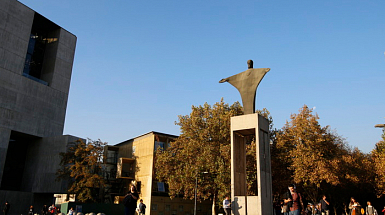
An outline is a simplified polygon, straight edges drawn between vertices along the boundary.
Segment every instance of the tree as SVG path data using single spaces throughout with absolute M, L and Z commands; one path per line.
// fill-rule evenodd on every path
M 181 134 L 166 150 L 162 151 L 158 150 L 156 154 L 156 160 L 155 164 L 157 177 L 159 181 L 164 181 L 168 184 L 170 197 L 181 195 L 185 198 L 194 199 L 195 183 L 196 178 L 198 183 L 197 196 L 197 200 L 207 199 L 211 199 L 213 203 L 213 214 L 216 214 L 215 204 L 218 199 L 223 199 L 225 196 L 230 194 L 230 185 L 231 181 L 230 174 L 230 160 L 231 156 L 230 151 L 230 117 L 243 114 L 241 105 L 237 102 L 230 106 L 224 103 L 223 100 L 211 106 L 206 103 L 202 106 L 192 106 L 192 111 L 189 115 L 179 116 L 179 121 L 175 123 L 180 126 Z M 207 175 L 202 173 L 207 171 Z
M 311 110 L 305 105 L 300 109 L 299 114 L 291 114 L 291 121 L 286 123 L 282 130 L 277 134 L 276 147 L 274 150 L 275 164 L 285 169 L 281 172 L 285 173 L 283 182 L 292 180 L 296 183 L 301 185 L 307 195 L 306 196 L 316 203 L 321 194 L 321 184 L 337 185 L 339 181 L 338 173 L 335 167 L 339 165 L 339 156 L 344 144 L 343 139 L 330 131 L 329 126 L 321 127 L 318 121 L 319 118 L 317 114 L 313 114 Z
M 371 152 L 374 163 L 375 177 L 375 185 L 376 193 L 378 197 L 382 197 L 385 193 L 385 130 L 384 128 L 382 136 L 382 140 L 377 143 L 375 147 Z
M 324 189 L 329 191 L 332 196 L 334 196 L 334 201 L 337 206 L 342 206 L 342 210 L 348 211 L 348 199 L 352 196 L 359 200 L 365 201 L 370 199 L 373 197 L 374 191 L 373 183 L 374 179 L 373 163 L 371 158 L 369 155 L 362 152 L 357 148 L 345 147 L 341 152 L 339 156 L 339 165 L 335 167 L 335 172 L 339 172 L 338 177 L 340 182 L 335 186 L 330 186 Z
M 102 199 L 101 195 L 105 182 L 102 173 L 103 150 L 106 143 L 99 140 L 95 141 L 89 140 L 87 143 L 80 139 L 73 144 L 74 145 L 69 147 L 68 151 L 64 153 L 60 153 L 61 159 L 61 168 L 57 170 L 57 180 L 64 179 L 69 181 L 68 193 L 76 194 L 77 201 L 84 202 L 100 202 Z

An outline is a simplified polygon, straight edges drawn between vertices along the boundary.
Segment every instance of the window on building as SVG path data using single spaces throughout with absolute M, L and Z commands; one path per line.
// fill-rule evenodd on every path
M 165 145 L 165 144 L 166 143 L 162 142 L 155 141 L 155 148 L 154 146 L 155 152 L 159 147 L 162 151 L 164 149 Z
M 119 151 L 115 151 L 109 150 L 107 152 L 107 163 L 112 164 L 117 164 L 118 152 Z
M 48 85 L 52 80 L 52 76 L 54 68 L 54 64 L 56 56 L 57 48 L 57 44 L 59 33 L 60 27 L 55 24 L 41 15 L 37 13 L 35 13 L 32 27 L 29 40 L 23 72 L 24 76 L 43 84 Z
M 158 192 L 165 192 L 165 189 L 164 182 L 157 182 L 158 188 Z

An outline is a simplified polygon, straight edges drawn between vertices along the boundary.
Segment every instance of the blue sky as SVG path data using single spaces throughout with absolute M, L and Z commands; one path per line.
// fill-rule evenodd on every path
M 174 123 L 179 115 L 190 114 L 192 105 L 213 104 L 223 97 L 225 102 L 231 104 L 242 99 L 236 89 L 228 83 L 218 84 L 219 80 L 246 70 L 248 58 L 254 60 L 254 68 L 271 68 L 257 88 L 257 109 L 267 108 L 272 114 L 275 127 L 281 128 L 287 120 L 305 104 L 313 108 L 320 118 L 319 122 L 323 126 L 328 125 L 346 140 L 348 144 L 368 153 L 381 138 L 381 129 L 374 128 L 374 124 L 385 123 L 385 55 L 385 1 L 337 1 L 333 0 L 313 1 L 298 0 L 254 1 L 206 0 L 185 1 L 169 0 L 143 0 L 139 1 L 125 0 L 106 1 L 68 0 L 63 1 L 41 0 L 20 0 L 23 3 L 77 36 L 77 44 L 65 125 L 64 133 L 104 141 L 115 144 L 151 131 L 155 131 L 177 135 L 181 131 Z

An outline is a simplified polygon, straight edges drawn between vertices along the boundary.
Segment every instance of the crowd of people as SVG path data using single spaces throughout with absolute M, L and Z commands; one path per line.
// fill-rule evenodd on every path
M 41 212 L 42 215 L 54 215 L 61 214 L 60 208 L 56 207 L 53 203 L 51 206 L 47 207 L 47 205 L 43 205 L 43 206 L 40 212 Z M 10 204 L 7 200 L 2 210 L 2 211 L 4 215 L 8 215 L 11 206 Z M 38 211 L 35 211 L 35 209 L 33 205 L 32 205 L 27 209 L 29 210 L 26 210 L 28 215 L 33 215 L 36 213 L 38 213 Z M 73 215 L 74 213 L 74 211 L 72 207 L 69 211 L 69 215 Z
M 125 197 L 123 203 L 125 207 L 125 215 L 136 215 L 136 211 L 139 215 L 145 215 L 146 207 L 146 205 L 144 204 L 142 199 L 139 200 L 139 205 L 137 205 L 137 202 L 139 198 L 139 195 L 135 186 L 131 186 L 130 190 Z M 54 215 L 61 214 L 60 208 L 55 206 L 53 203 L 51 206 L 47 207 L 47 205 L 43 206 L 40 212 L 40 214 L 45 215 Z M 11 206 L 9 202 L 7 201 L 6 201 L 4 207 L 3 205 L 2 211 L 4 215 L 8 215 Z M 31 205 L 27 211 L 26 209 L 26 211 L 28 215 L 32 215 L 36 213 L 39 213 L 39 211 L 35 211 L 35 207 Z M 68 215 L 74 215 L 75 213 L 72 207 L 70 210 L 68 211 Z
M 320 201 L 314 204 L 310 203 L 304 206 L 304 202 L 300 193 L 296 191 L 295 185 L 288 185 L 288 191 L 283 195 L 283 199 L 274 203 L 274 211 L 275 215 L 331 215 L 331 204 L 325 195 L 323 195 Z M 370 201 L 367 201 L 366 207 L 362 206 L 353 196 L 350 200 L 348 207 L 348 215 L 379 215 L 376 209 L 375 209 Z M 381 211 L 383 215 L 385 215 L 385 206 L 384 209 Z

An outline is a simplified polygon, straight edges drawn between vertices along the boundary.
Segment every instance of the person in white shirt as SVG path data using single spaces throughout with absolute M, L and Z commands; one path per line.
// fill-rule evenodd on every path
M 231 215 L 231 208 L 230 201 L 228 196 L 227 195 L 223 201 L 223 207 L 226 215 Z

